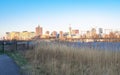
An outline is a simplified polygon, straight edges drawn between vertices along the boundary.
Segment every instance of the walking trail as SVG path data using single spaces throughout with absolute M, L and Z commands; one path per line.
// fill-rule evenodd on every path
M 0 75 L 20 75 L 20 69 L 14 61 L 14 60 L 9 57 L 10 56 L 4 55 L 0 55 Z

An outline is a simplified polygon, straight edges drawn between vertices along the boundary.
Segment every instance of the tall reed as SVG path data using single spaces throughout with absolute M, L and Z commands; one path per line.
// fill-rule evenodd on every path
M 60 43 L 54 42 L 56 43 L 51 42 L 41 41 L 36 41 L 36 45 L 35 49 L 31 50 L 27 50 L 29 51 L 25 52 L 25 56 L 32 66 L 31 66 L 30 70 L 32 70 L 27 74 L 34 75 L 120 75 L 120 52 L 118 51 L 107 51 L 87 48 L 79 48 L 69 47 Z

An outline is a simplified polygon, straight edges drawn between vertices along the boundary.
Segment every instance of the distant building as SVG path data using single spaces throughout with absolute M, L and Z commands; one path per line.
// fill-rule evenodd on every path
M 52 39 L 57 38 L 57 33 L 58 32 L 54 31 L 50 34 L 50 32 L 48 31 L 46 31 L 45 34 L 40 37 L 41 38 L 47 39 L 51 39 L 52 37 Z
M 48 35 L 51 33 L 48 31 L 46 31 L 45 34 Z
M 57 32 L 55 31 L 54 30 L 51 34 L 51 36 L 56 37 L 57 36 Z
M 59 34 L 59 38 L 63 38 L 63 31 L 60 31 Z
M 42 36 L 43 35 L 43 31 L 42 27 L 38 26 L 37 28 L 36 26 L 36 36 Z
M 30 39 L 34 38 L 35 36 L 35 32 L 29 32 Z
M 18 32 L 14 32 L 16 31 L 10 33 L 10 40 L 19 40 L 19 37 L 20 33 Z
M 25 40 L 29 38 L 29 32 L 28 31 L 24 31 L 22 32 L 21 33 L 21 40 Z
M 6 40 L 9 40 L 10 38 L 10 32 L 6 32 Z
M 50 32 L 48 31 L 46 31 L 44 36 L 40 37 L 42 38 L 43 37 L 48 39 L 50 36 Z
M 99 28 L 99 38 L 102 38 L 103 33 L 103 29 L 101 28 Z
M 70 25 L 69 30 L 69 35 L 71 36 L 72 29 Z
M 72 34 L 76 35 L 79 34 L 79 30 L 77 29 L 73 30 L 72 29 Z
M 32 32 L 24 31 L 22 32 L 6 32 L 6 40 L 29 40 L 33 38 L 34 36 L 35 38 L 35 32 Z
M 91 38 L 91 34 L 90 31 L 87 31 L 86 36 L 86 38 Z
M 96 31 L 96 29 L 94 28 L 92 28 L 91 33 L 92 38 L 95 38 L 97 34 Z

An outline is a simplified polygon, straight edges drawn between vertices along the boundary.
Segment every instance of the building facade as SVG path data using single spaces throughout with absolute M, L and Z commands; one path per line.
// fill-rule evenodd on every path
M 42 36 L 43 34 L 43 28 L 39 26 L 37 27 L 36 28 L 36 36 Z

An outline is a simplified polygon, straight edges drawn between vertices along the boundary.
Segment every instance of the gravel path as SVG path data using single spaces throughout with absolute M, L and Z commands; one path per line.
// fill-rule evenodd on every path
M 18 70 L 20 70 L 18 66 L 16 64 L 11 58 L 6 55 L 0 55 L 0 75 L 20 75 L 20 71 Z

